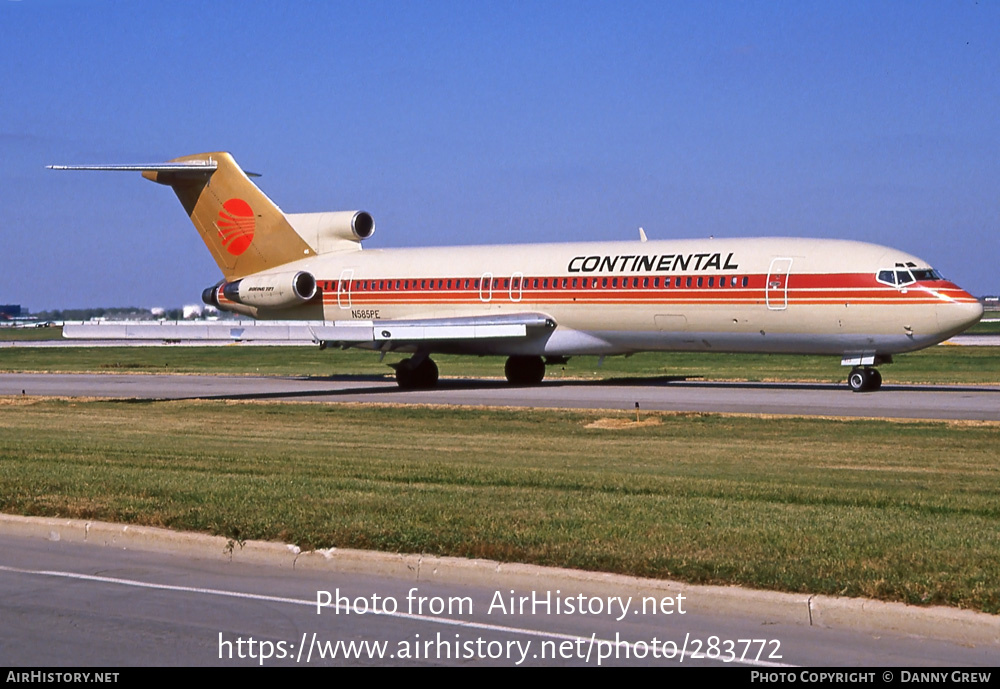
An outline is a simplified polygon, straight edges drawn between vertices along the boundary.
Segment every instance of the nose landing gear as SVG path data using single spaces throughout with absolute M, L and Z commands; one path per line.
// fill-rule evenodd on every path
M 882 382 L 882 378 L 880 373 L 877 369 L 868 367 L 856 367 L 851 370 L 848 379 L 848 384 L 853 392 L 870 392 L 878 390 L 881 386 Z

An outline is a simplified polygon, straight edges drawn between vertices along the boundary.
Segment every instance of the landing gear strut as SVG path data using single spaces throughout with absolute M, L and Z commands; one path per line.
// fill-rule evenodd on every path
M 426 389 L 436 387 L 438 380 L 438 369 L 435 363 L 428 357 L 413 357 L 404 360 L 395 365 L 397 383 L 401 389 Z
M 878 370 L 870 367 L 856 367 L 851 370 L 848 379 L 848 384 L 852 391 L 857 392 L 869 392 L 878 390 L 881 386 L 882 382 L 882 377 Z
M 532 385 L 540 383 L 544 377 L 545 371 L 545 364 L 541 356 L 510 356 L 505 365 L 505 376 L 510 383 L 518 385 Z

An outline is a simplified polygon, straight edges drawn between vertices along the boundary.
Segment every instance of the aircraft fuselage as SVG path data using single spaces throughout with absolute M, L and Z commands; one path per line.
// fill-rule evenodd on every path
M 983 308 L 972 295 L 936 275 L 926 261 L 884 246 L 842 240 L 761 238 L 514 245 L 368 250 L 320 256 L 281 266 L 281 271 L 306 270 L 317 278 L 317 296 L 307 304 L 283 309 L 262 309 L 229 303 L 229 308 L 258 318 L 363 321 L 464 317 L 527 312 L 547 314 L 557 325 L 553 331 L 529 340 L 426 343 L 423 350 L 471 353 L 569 355 L 627 353 L 649 351 L 782 352 L 843 355 L 860 351 L 885 356 L 925 348 L 960 332 L 979 319 Z M 887 270 L 893 274 L 893 285 L 878 277 Z M 895 284 L 896 272 L 908 277 Z

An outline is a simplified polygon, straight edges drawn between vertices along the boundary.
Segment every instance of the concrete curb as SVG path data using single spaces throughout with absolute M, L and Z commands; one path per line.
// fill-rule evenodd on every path
M 920 607 L 870 600 L 803 594 L 791 594 L 716 586 L 698 586 L 679 582 L 494 561 L 342 549 L 302 552 L 297 546 L 263 541 L 238 542 L 224 537 L 94 521 L 34 517 L 0 514 L 0 531 L 12 535 L 89 544 L 107 547 L 181 553 L 205 558 L 288 568 L 377 575 L 428 582 L 476 584 L 521 590 L 549 590 L 555 588 L 597 596 L 685 596 L 687 608 L 701 613 L 759 618 L 762 623 L 786 623 L 926 637 L 970 645 L 1000 646 L 1000 616 L 943 607 Z

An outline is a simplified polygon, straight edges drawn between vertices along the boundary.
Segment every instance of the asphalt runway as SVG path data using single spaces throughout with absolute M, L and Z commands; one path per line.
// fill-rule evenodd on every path
M 535 408 L 577 408 L 634 411 L 636 402 L 644 410 L 741 413 L 876 418 L 1000 421 L 1000 386 L 945 386 L 884 384 L 880 392 L 852 393 L 845 384 L 735 383 L 660 378 L 610 381 L 547 381 L 538 386 L 518 387 L 499 380 L 442 379 L 437 390 L 402 391 L 389 379 L 374 376 L 286 377 L 251 377 L 196 375 L 72 374 L 0 374 L 0 395 L 20 395 L 150 399 L 222 399 L 487 406 Z

